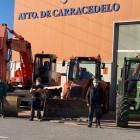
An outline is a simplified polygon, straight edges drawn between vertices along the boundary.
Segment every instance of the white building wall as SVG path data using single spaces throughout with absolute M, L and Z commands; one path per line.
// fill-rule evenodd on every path
M 12 62 L 11 60 L 10 67 L 10 79 L 15 76 L 14 74 L 16 70 L 18 70 L 19 67 L 20 69 L 20 61 Z M 102 73 L 103 77 L 102 79 L 107 82 L 111 82 L 111 65 L 113 64 L 109 63 L 105 63 L 105 67 L 108 67 L 108 73 L 107 74 L 103 74 L 103 70 L 101 70 L 101 75 Z M 62 67 L 62 62 L 58 62 L 57 65 L 57 72 L 64 73 L 66 73 L 67 65 L 67 64 L 66 62 L 65 67 Z M 66 76 L 61 76 L 61 87 L 63 87 L 63 86 L 66 81 Z

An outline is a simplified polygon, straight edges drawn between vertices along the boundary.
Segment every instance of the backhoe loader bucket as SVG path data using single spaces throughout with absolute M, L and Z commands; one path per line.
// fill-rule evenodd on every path
M 48 117 L 61 117 L 72 118 L 87 117 L 88 115 L 88 108 L 86 104 L 86 101 L 71 100 L 59 99 L 46 99 L 44 103 L 44 116 L 43 114 L 44 119 Z
M 17 117 L 18 115 L 20 105 L 21 101 L 21 99 L 19 97 L 15 96 L 7 96 L 5 101 L 4 99 L 4 115 L 10 117 Z

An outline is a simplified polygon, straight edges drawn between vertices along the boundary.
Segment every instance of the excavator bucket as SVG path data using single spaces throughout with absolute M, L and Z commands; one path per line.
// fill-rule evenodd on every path
M 19 97 L 15 96 L 7 96 L 5 101 L 4 99 L 4 115 L 10 117 L 17 117 L 18 116 L 19 108 L 21 103 L 21 99 Z
M 73 100 L 57 99 L 46 99 L 44 103 L 44 116 L 43 114 L 44 119 L 48 117 L 61 117 L 72 118 L 87 117 L 88 115 L 88 108 L 86 104 L 86 101 Z

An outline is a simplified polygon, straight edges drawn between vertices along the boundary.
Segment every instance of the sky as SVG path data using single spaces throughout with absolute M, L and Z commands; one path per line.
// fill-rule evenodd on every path
M 13 29 L 14 19 L 14 6 L 15 0 L 0 0 L 0 26 L 2 23 L 6 23 L 9 28 L 12 29 Z M 12 34 L 8 33 L 8 38 L 12 38 L 13 37 Z

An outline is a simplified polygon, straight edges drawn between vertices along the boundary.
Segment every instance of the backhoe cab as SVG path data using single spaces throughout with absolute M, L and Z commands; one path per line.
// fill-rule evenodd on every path
M 101 79 L 102 77 L 101 72 L 101 68 L 103 69 L 105 68 L 105 64 L 103 63 L 101 63 L 101 59 L 99 55 L 96 57 L 71 57 L 70 59 L 70 63 L 68 64 L 68 78 L 67 76 L 68 81 L 64 84 L 64 92 L 65 98 L 76 98 L 84 100 L 85 98 L 88 87 L 91 86 L 92 82 L 91 81 L 95 79 L 101 80 Z M 105 91 L 107 86 L 104 82 L 101 81 L 100 83 L 100 87 L 101 85 Z M 62 66 L 64 66 L 64 60 L 62 63 Z M 61 75 L 65 76 L 64 75 L 64 74 Z
M 121 77 L 118 82 L 118 89 L 116 103 L 116 122 L 118 127 L 127 127 L 128 125 L 128 119 L 129 113 L 137 113 L 138 115 L 140 108 L 140 90 L 139 92 L 140 86 L 140 60 L 139 56 L 135 58 L 124 58 L 124 65 L 122 69 L 121 70 Z

